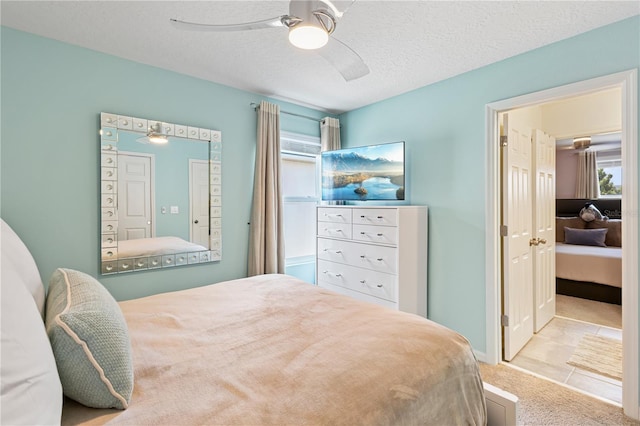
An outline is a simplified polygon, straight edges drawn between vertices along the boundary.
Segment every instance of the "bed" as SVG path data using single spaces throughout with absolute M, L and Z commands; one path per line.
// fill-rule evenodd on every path
M 456 332 L 421 317 L 358 301 L 283 275 L 263 275 L 116 303 L 97 280 L 79 271 L 62 268 L 53 273 L 46 300 L 34 260 L 12 230 L 2 222 L 2 250 L 2 423 L 63 424 L 462 424 L 478 425 L 487 423 L 487 406 L 478 366 L 469 342 Z M 87 364 L 102 392 L 127 409 L 91 408 L 66 397 L 62 405 L 62 387 L 67 396 L 68 361 L 88 353 L 91 358 L 68 363 L 79 372 Z M 82 321 L 78 329 L 68 317 L 77 310 L 97 314 L 100 321 L 91 329 L 91 321 Z M 77 352 L 59 352 L 59 335 L 63 335 Z M 129 365 L 123 375 L 111 375 L 115 364 Z M 102 350 L 111 351 L 115 346 L 123 349 L 104 362 Z M 95 335 L 109 340 L 107 348 L 92 340 Z M 86 289 L 93 299 L 75 304 Z M 94 391 L 80 388 L 80 398 Z M 120 378 L 130 382 L 121 388 Z
M 613 303 L 621 304 L 622 270 L 621 221 L 614 219 L 603 221 L 584 222 L 580 217 L 557 217 L 556 222 L 556 265 L 557 293 Z M 593 245 L 592 237 L 587 237 L 585 242 L 590 244 L 580 244 L 580 239 L 570 244 L 566 243 L 567 239 L 566 232 L 570 232 L 582 239 L 581 233 L 589 233 L 600 230 L 601 245 Z
M 189 242 L 178 237 L 169 236 L 165 237 L 144 238 L 129 240 L 118 240 L 117 247 L 118 258 L 122 259 L 127 258 L 146 257 L 185 253 L 203 251 L 209 250 L 204 246 Z M 111 260 L 111 256 L 103 252 L 102 260 Z

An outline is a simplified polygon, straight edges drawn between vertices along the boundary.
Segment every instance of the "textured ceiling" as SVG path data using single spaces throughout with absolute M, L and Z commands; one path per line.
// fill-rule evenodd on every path
M 318 53 L 299 50 L 288 44 L 286 29 L 278 28 L 224 33 L 181 31 L 169 25 L 169 18 L 220 24 L 253 21 L 288 14 L 288 1 L 4 1 L 0 3 L 2 25 L 147 64 L 246 90 L 337 113 L 350 110 L 442 80 L 524 52 L 640 13 L 640 1 L 369 1 L 336 1 L 339 7 L 350 6 L 338 24 L 334 36 L 357 51 L 371 69 L 371 74 L 347 83 Z

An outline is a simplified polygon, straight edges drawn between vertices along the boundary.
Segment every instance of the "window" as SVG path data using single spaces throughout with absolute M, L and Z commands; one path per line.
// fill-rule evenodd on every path
M 285 132 L 281 132 L 282 176 L 284 211 L 283 215 L 285 244 L 285 255 L 287 267 L 315 262 L 315 239 L 316 233 L 315 226 L 316 206 L 320 200 L 319 180 L 320 142 L 319 137 L 313 137 Z
M 597 154 L 597 167 L 600 186 L 600 198 L 621 198 L 622 194 L 622 172 L 621 149 L 606 151 L 599 151 Z

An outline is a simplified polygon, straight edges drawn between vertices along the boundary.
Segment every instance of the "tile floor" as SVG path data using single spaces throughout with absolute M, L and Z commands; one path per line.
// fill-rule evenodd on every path
M 621 404 L 622 394 L 622 382 L 565 364 L 573 353 L 583 335 L 589 333 L 622 339 L 622 330 L 562 317 L 556 316 L 538 333 L 530 341 L 511 362 L 511 364 L 600 397 Z

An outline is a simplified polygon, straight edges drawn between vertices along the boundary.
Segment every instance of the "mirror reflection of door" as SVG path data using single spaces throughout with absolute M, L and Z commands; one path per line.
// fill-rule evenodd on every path
M 119 220 L 118 235 L 118 240 L 128 240 L 154 237 L 153 216 L 153 207 L 154 181 L 153 174 L 155 157 L 151 154 L 127 152 L 119 152 L 118 157 L 118 216 Z
M 209 210 L 209 162 L 205 160 L 197 160 L 189 159 L 189 188 L 190 210 L 190 242 L 201 245 L 205 247 L 209 247 L 209 219 L 210 215 Z

